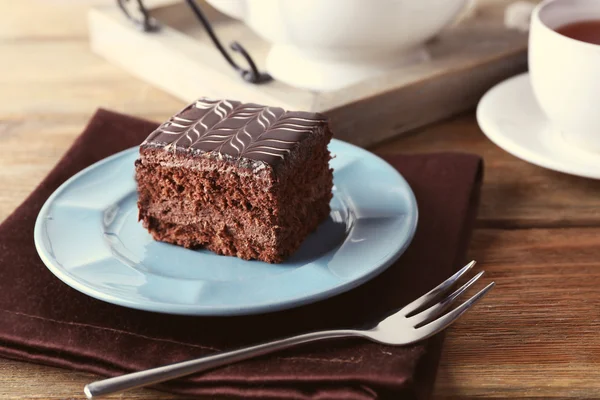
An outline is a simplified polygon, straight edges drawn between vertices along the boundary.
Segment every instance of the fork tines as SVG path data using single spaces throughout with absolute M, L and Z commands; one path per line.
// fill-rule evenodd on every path
M 469 299 L 453 310 L 434 320 L 437 317 L 456 302 L 457 298 L 474 284 L 484 273 L 484 271 L 479 272 L 459 288 L 436 303 L 432 304 L 434 301 L 447 294 L 460 278 L 470 271 L 477 262 L 471 261 L 449 278 L 426 294 L 415 300 L 400 310 L 413 324 L 415 328 L 423 338 L 433 335 L 444 329 L 455 321 L 471 307 L 476 302 L 484 296 L 496 283 L 492 282 Z

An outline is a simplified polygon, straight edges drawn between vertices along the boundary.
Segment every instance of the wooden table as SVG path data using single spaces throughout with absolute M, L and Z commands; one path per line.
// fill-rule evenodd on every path
M 380 146 L 374 150 L 380 153 L 403 152 L 463 151 L 481 154 L 487 164 L 479 221 L 469 252 L 498 284 L 473 312 L 469 313 L 449 330 L 435 390 L 436 399 L 481 398 L 600 398 L 600 206 L 600 182 L 573 177 L 535 167 L 513 157 L 493 145 L 480 131 L 471 113 Z M 85 12 L 90 4 L 110 0 L 0 0 L 0 220 L 4 219 L 27 196 L 67 149 L 98 106 L 162 121 L 183 104 L 133 77 L 88 52 Z M 96 376 L 37 365 L 0 359 L 0 399 L 50 398 L 54 399 L 83 398 L 82 387 Z M 176 399 L 172 395 L 146 390 L 138 390 L 114 398 L 131 399 Z

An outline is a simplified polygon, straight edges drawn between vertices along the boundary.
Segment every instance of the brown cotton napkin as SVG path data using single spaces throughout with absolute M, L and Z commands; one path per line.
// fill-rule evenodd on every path
M 415 193 L 419 207 L 419 223 L 416 235 L 409 249 L 393 266 L 369 282 L 349 292 L 311 305 L 270 314 L 238 317 L 191 317 L 160 314 L 129 309 L 92 299 L 63 284 L 48 271 L 38 256 L 33 243 L 34 222 L 43 203 L 60 184 L 81 169 L 116 152 L 139 144 L 158 124 L 103 110 L 99 110 L 65 156 L 33 193 L 0 227 L 0 356 L 112 376 L 212 354 L 216 352 L 284 336 L 321 329 L 350 327 L 363 324 L 418 297 L 446 278 L 465 261 L 465 254 L 476 211 L 482 170 L 480 157 L 461 154 L 398 155 L 385 158 L 406 177 Z M 318 399 L 427 398 L 431 391 L 441 350 L 442 336 L 407 347 L 391 347 L 360 340 L 337 340 L 310 344 L 272 355 L 236 364 L 198 375 L 169 382 L 160 386 L 163 390 L 193 396 L 237 398 Z

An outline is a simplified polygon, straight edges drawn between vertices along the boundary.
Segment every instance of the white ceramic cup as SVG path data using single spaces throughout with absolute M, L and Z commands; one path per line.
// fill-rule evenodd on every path
M 600 46 L 572 39 L 557 33 L 555 29 L 570 23 L 586 20 L 600 20 L 600 0 L 548 0 L 539 4 L 532 15 L 529 43 L 529 69 L 534 92 L 539 104 L 555 128 L 560 130 L 566 141 L 584 149 L 600 153 L 600 108 L 598 104 L 600 97 Z
M 424 44 L 457 18 L 471 0 L 206 0 L 213 6 L 222 12 L 243 21 L 272 45 L 266 60 L 267 71 L 276 79 L 294 86 L 317 91 L 336 90 L 393 70 L 399 67 L 429 59 Z

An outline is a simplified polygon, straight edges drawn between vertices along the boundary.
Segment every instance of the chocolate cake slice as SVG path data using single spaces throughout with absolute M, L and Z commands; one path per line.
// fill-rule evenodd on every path
M 190 248 L 206 248 L 216 253 L 275 263 L 281 262 L 298 248 L 302 242 L 329 214 L 329 203 L 332 196 L 332 171 L 329 167 L 330 156 L 327 146 L 332 136 L 325 116 L 315 113 L 286 111 L 281 108 L 242 103 L 230 100 L 215 100 L 202 98 L 182 110 L 149 135 L 140 147 L 140 157 L 136 162 L 136 177 L 139 195 L 139 218 L 154 239 Z

